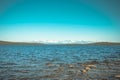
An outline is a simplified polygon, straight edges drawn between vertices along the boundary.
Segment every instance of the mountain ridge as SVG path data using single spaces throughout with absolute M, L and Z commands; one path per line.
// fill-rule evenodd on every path
M 80 42 L 82 41 L 74 42 L 60 42 L 62 43 L 58 42 L 59 43 L 55 42 L 57 43 L 51 42 L 19 42 L 5 41 L 0 41 L 0 44 L 15 44 L 26 45 L 24 44 L 29 45 L 47 45 L 52 44 L 56 45 L 54 44 L 59 45 L 120 45 L 120 42 L 89 42 L 85 41 L 87 42 L 84 41 Z

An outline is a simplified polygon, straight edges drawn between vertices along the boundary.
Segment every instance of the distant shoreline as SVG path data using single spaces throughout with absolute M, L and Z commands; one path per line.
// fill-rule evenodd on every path
M 13 45 L 11 44 L 20 45 L 120 45 L 120 42 L 95 42 L 82 44 L 78 43 L 43 43 L 29 42 L 18 42 L 4 41 L 0 41 L 0 45 Z

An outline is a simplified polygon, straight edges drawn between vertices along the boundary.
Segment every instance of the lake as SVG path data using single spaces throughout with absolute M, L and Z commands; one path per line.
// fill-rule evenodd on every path
M 58 79 L 59 80 L 60 78 L 64 80 L 64 78 L 62 74 L 66 75 L 67 72 L 63 72 L 60 74 L 54 77 L 53 78 L 52 74 L 56 73 L 53 71 L 59 68 L 57 67 L 62 67 L 66 68 L 67 64 L 73 64 L 80 63 L 80 64 L 94 61 L 97 62 L 109 61 L 120 60 L 120 45 L 109 46 L 105 45 L 0 45 L 0 80 L 18 80 L 16 79 L 25 80 L 48 80 Z M 82 77 L 78 78 L 72 80 L 81 80 L 84 78 Z M 82 69 L 81 67 L 80 69 Z M 50 76 L 48 76 L 49 74 Z M 52 77 L 50 77 L 51 75 Z M 72 65 L 71 66 L 72 68 Z

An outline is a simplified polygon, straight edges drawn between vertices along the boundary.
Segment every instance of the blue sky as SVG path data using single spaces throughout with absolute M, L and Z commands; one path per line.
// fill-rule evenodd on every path
M 43 40 L 41 41 L 48 40 L 77 40 L 96 41 L 105 41 L 120 42 L 119 33 L 120 35 L 120 14 L 119 16 L 120 11 L 118 8 L 120 7 L 119 5 L 120 1 L 116 0 L 97 0 L 99 1 L 91 0 L 42 0 L 10 0 L 12 1 L 6 0 L 0 0 L 0 40 L 11 41 L 26 41 Z

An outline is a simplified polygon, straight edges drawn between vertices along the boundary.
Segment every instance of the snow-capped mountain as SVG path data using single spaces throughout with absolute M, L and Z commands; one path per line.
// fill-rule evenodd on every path
M 61 41 L 53 40 L 47 40 L 45 41 L 35 41 L 33 42 L 38 43 L 51 44 L 81 44 L 94 43 L 91 41 L 86 41 L 80 40 L 82 41 L 76 40 L 59 40 Z

